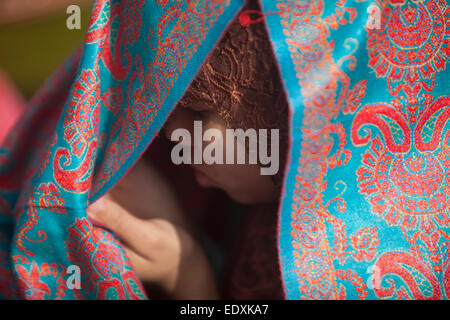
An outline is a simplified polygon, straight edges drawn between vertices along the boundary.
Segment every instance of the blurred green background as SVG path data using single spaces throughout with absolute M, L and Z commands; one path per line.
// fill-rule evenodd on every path
M 69 30 L 66 26 L 66 21 L 69 16 L 66 12 L 66 8 L 58 9 L 57 11 L 32 18 L 0 25 L 0 41 L 1 45 L 0 54 L 0 69 L 5 72 L 14 83 L 26 99 L 30 98 L 35 91 L 41 86 L 43 82 L 65 59 L 75 48 L 83 42 L 90 16 L 91 4 L 86 4 L 81 7 L 81 30 Z

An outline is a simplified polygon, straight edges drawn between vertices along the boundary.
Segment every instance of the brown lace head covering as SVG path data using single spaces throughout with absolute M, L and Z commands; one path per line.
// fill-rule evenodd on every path
M 277 185 L 281 184 L 288 141 L 288 105 L 275 58 L 270 43 L 264 22 L 256 23 L 243 27 L 236 18 L 228 28 L 180 101 L 179 105 L 186 107 L 195 103 L 200 103 L 214 107 L 230 128 L 241 128 L 245 130 L 249 128 L 260 129 L 280 129 L 280 171 L 274 178 Z M 257 1 L 248 1 L 243 10 L 261 10 Z

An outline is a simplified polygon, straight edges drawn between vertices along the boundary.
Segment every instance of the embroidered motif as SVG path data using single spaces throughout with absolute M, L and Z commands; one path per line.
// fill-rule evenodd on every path
M 339 39 L 340 29 L 354 22 L 362 10 L 361 6 L 351 1 L 328 2 L 320 1 L 277 1 L 284 33 L 289 47 L 303 98 L 303 109 L 294 109 L 303 113 L 301 154 L 293 155 L 299 162 L 290 215 L 283 213 L 282 219 L 291 219 L 291 247 L 298 287 L 294 288 L 289 281 L 289 296 L 308 299 L 388 298 L 405 299 L 440 299 L 449 297 L 448 284 L 449 238 L 448 234 L 450 202 L 449 194 L 450 134 L 448 129 L 449 103 L 448 88 L 436 82 L 438 75 L 444 71 L 449 58 L 450 9 L 445 1 L 376 1 L 382 12 L 381 29 L 365 30 L 367 37 L 366 53 L 359 45 L 362 34 L 357 38 L 347 33 L 343 41 Z M 386 85 L 387 100 L 380 100 L 382 90 L 371 87 L 384 80 Z M 364 52 L 367 57 L 369 72 L 364 72 Z M 350 192 L 356 188 L 364 198 L 355 197 Z M 335 40 L 343 45 L 344 51 L 336 47 Z M 355 168 L 356 176 L 348 175 Z

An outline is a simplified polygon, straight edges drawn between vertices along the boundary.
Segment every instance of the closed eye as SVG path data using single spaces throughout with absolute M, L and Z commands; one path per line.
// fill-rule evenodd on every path
M 205 117 L 205 115 L 210 111 L 208 110 L 198 110 L 190 109 L 189 107 L 189 110 L 193 116 L 197 119 Z
M 203 117 L 208 113 L 212 110 L 211 109 L 208 105 L 202 104 L 194 104 L 196 105 L 191 105 L 187 106 L 187 108 L 191 113 L 194 116 L 199 117 Z

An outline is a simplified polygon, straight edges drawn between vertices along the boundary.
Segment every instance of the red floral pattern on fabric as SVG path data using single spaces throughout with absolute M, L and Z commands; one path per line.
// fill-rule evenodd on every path
M 449 171 L 450 133 L 445 129 L 450 115 L 449 96 L 435 96 L 436 76 L 444 71 L 449 58 L 450 9 L 445 1 L 376 1 L 381 10 L 381 29 L 367 29 L 368 66 L 373 72 L 350 87 L 352 78 L 348 75 L 360 64 L 359 39 L 349 37 L 343 42 L 347 53 L 338 60 L 335 55 L 335 42 L 331 40 L 330 33 L 352 23 L 359 13 L 355 8 L 348 7 L 351 1 L 339 1 L 333 4 L 318 0 L 304 1 L 278 1 L 278 7 L 301 89 L 304 103 L 301 152 L 293 197 L 292 214 L 292 244 L 298 282 L 299 297 L 309 299 L 346 299 L 352 287 L 359 299 L 366 299 L 373 285 L 376 298 L 441 299 L 448 296 L 449 235 L 446 231 L 450 225 L 450 178 Z M 347 191 L 352 180 L 343 179 L 330 186 L 328 180 L 335 170 L 342 172 L 359 157 L 357 149 L 362 149 L 361 162 L 356 171 L 357 187 L 367 202 L 356 208 Z M 380 234 L 399 233 L 407 245 L 396 250 L 381 251 Z M 368 82 L 373 75 L 378 79 L 385 79 L 390 102 L 376 102 L 378 93 L 368 88 Z M 367 210 L 376 218 L 366 221 L 367 225 L 348 236 L 347 231 L 352 223 L 348 218 L 350 213 L 357 217 Z M 358 269 L 367 262 L 371 262 L 370 268 L 376 277 L 364 280 L 367 276 Z M 335 13 L 325 17 L 326 8 L 335 7 Z M 354 268 L 343 269 L 352 259 Z M 378 216 L 387 224 L 379 228 Z M 344 130 L 344 123 L 352 125 Z M 339 195 L 330 198 L 333 191 Z
M 96 0 L 94 6 L 83 51 L 79 50 L 49 79 L 41 91 L 33 98 L 32 107 L 0 151 L 0 297 L 34 299 L 144 299 L 146 295 L 119 242 L 109 231 L 94 228 L 84 213 L 93 193 L 98 193 L 107 181 L 120 179 L 118 169 L 124 171 L 124 161 L 138 159 L 136 147 L 142 147 L 144 135 L 157 130 L 152 124 L 158 110 L 164 105 L 168 93 L 211 29 L 230 3 L 226 0 L 205 4 L 201 1 L 173 1 L 173 5 L 156 4 L 166 11 L 158 21 L 149 21 L 144 15 L 144 5 L 150 10 L 155 8 L 153 2 L 142 0 Z M 82 266 L 82 289 L 67 290 L 67 268 L 72 265 Z M 158 38 L 158 49 L 153 48 L 150 26 L 165 36 Z M 179 13 L 170 15 L 178 7 Z M 149 64 L 149 56 L 155 59 Z

